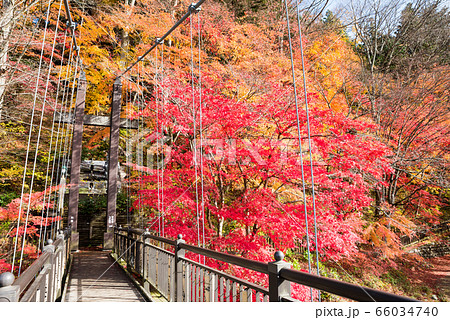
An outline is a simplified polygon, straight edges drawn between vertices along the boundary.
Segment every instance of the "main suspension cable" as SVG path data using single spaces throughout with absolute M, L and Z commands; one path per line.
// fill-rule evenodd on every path
M 155 43 L 141 56 L 133 63 L 122 72 L 118 77 L 122 76 L 133 68 L 138 62 L 143 60 L 147 55 L 161 43 L 176 29 L 193 13 L 195 13 L 206 0 L 199 0 L 198 2 L 189 6 L 187 11 L 184 16 L 177 21 L 162 37 L 156 39 Z

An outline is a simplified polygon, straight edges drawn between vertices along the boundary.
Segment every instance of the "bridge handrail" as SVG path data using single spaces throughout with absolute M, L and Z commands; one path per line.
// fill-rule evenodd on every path
M 34 299 L 37 301 L 55 301 L 61 293 L 62 279 L 66 268 L 67 262 L 70 252 L 70 230 L 66 230 L 58 234 L 56 242 L 50 240 L 43 250 L 42 254 L 14 281 L 14 274 L 7 272 L 0 275 L 0 301 L 14 302 L 21 301 L 30 301 Z
M 21 294 L 27 289 L 31 282 L 35 279 L 36 275 L 40 272 L 51 256 L 51 252 L 47 251 L 40 255 L 40 257 L 33 262 L 14 282 L 13 285 L 17 285 L 20 289 L 18 294 Z
M 176 245 L 176 241 L 167 238 L 161 237 L 154 235 L 151 234 L 142 229 L 134 228 L 127 228 L 117 227 L 119 228 L 115 228 L 119 231 L 125 231 L 138 236 L 142 236 L 145 238 L 147 238 L 165 243 L 174 246 Z
M 175 257 L 175 261 L 186 262 L 209 272 L 213 269 L 188 259 L 184 257 L 185 251 L 189 251 L 210 258 L 269 275 L 269 287 L 268 289 L 270 301 L 296 301 L 290 297 L 290 284 L 291 282 L 307 286 L 334 294 L 346 298 L 358 301 L 395 302 L 412 302 L 417 300 L 410 298 L 337 280 L 316 275 L 296 270 L 290 268 L 290 264 L 283 260 L 284 255 L 280 252 L 275 253 L 275 261 L 266 263 L 208 249 L 186 244 L 179 235 L 179 240 L 173 240 L 151 234 L 147 231 L 140 229 L 136 229 L 116 228 L 117 231 L 126 231 L 128 235 L 134 235 L 146 239 L 150 239 L 174 246 L 174 253 L 169 254 Z M 255 292 L 268 292 L 265 288 L 252 284 L 247 287 L 251 287 L 255 286 Z M 184 267 L 180 265 L 181 271 L 183 275 L 178 281 L 186 278 Z M 221 277 L 226 278 L 233 277 L 230 275 L 223 276 L 221 271 L 213 270 Z M 234 277 L 229 281 L 246 281 Z
M 241 257 L 229 254 L 216 251 L 187 244 L 183 243 L 179 244 L 180 249 L 185 249 L 194 253 L 195 253 L 224 262 L 229 263 L 252 270 L 266 274 L 268 274 L 268 264 L 266 263 Z
M 269 293 L 270 292 L 266 288 L 250 282 L 246 280 L 235 277 L 226 273 L 207 266 L 203 264 L 196 262 L 187 258 L 180 258 L 180 260 L 184 261 L 202 268 L 208 271 L 213 272 L 221 276 L 226 279 L 236 282 L 239 282 L 247 286 L 248 288 L 263 292 L 268 295 Z
M 284 268 L 279 271 L 280 278 L 303 285 L 305 285 L 320 290 L 324 291 L 357 301 L 364 302 L 412 302 L 417 300 L 398 295 L 349 283 L 304 272 L 292 269 Z

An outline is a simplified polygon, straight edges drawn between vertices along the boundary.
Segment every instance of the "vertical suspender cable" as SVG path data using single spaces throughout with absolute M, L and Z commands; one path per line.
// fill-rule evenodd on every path
M 70 146 L 72 145 L 71 140 L 73 132 L 73 125 L 71 126 L 67 123 L 65 139 L 64 146 L 64 153 L 62 163 L 63 169 L 65 168 L 62 173 L 67 174 L 67 170 L 69 162 L 69 158 Z M 76 84 L 76 80 L 78 75 L 78 68 L 80 61 L 79 55 L 77 55 L 74 71 L 72 87 L 72 91 L 70 95 L 70 101 L 68 95 L 67 96 L 66 102 L 69 104 L 65 106 L 69 109 L 69 114 L 68 118 L 70 119 L 72 116 L 72 106 L 74 103 L 74 97 Z M 69 89 L 70 91 L 70 84 Z M 65 181 L 65 175 L 64 178 Z
M 56 162 L 58 147 L 59 142 L 60 138 L 61 128 L 61 124 L 63 113 L 63 100 L 61 100 L 60 109 L 57 132 L 54 151 L 52 169 L 52 173 L 51 180 L 50 189 L 52 188 L 55 175 L 55 166 Z M 56 112 L 61 84 L 62 68 L 64 61 L 64 50 L 67 38 L 67 29 L 64 35 L 63 45 L 63 49 L 61 61 L 61 66 L 58 78 L 58 82 L 57 91 L 54 108 Z M 55 202 L 53 208 L 57 206 L 59 207 L 59 203 L 56 203 L 57 199 L 55 195 Z M 48 203 L 50 203 L 51 196 L 52 192 L 50 192 L 48 198 Z M 56 176 L 57 181 L 58 179 L 58 173 L 60 168 L 58 167 L 56 170 L 57 171 Z M 46 215 L 48 218 L 49 210 L 49 206 L 47 206 L 47 210 Z M 59 220 L 57 224 L 57 229 L 59 229 Z M 64 94 L 65 89 L 64 87 L 63 92 Z M 45 227 L 47 229 L 47 222 Z M 63 188 L 65 186 L 59 186 Z M 61 192 L 63 191 L 58 191 Z
M 161 49 L 161 79 L 160 83 L 161 91 L 161 127 L 160 125 L 161 133 L 160 137 L 161 141 L 160 143 L 161 149 L 161 160 L 162 158 L 161 165 L 161 209 L 162 219 L 161 224 L 162 238 L 165 234 L 164 226 L 165 222 L 164 201 L 164 167 L 165 163 L 164 142 L 164 131 L 163 122 L 165 98 L 164 93 L 164 46 Z
M 129 102 L 137 105 L 138 109 L 138 113 L 142 113 L 142 110 L 138 93 L 136 91 L 136 93 L 133 99 L 132 96 L 132 91 L 131 82 L 134 80 L 130 77 L 127 87 L 128 92 L 127 93 Z M 143 221 L 143 212 L 141 209 L 141 205 L 142 196 L 140 192 L 139 194 L 139 211 L 137 225 L 141 224 L 141 228 L 142 227 Z M 140 170 L 143 170 L 144 166 L 143 165 L 143 146 L 140 150 L 139 164 Z M 137 70 L 136 85 L 138 88 L 140 81 L 140 65 L 138 62 L 137 66 Z M 139 183 L 139 190 L 141 190 L 141 180 Z M 143 131 L 141 127 L 141 132 Z M 141 173 L 140 176 L 141 178 Z
M 129 129 L 126 133 L 126 164 L 127 162 L 126 171 L 127 174 L 126 179 L 126 201 L 127 223 L 127 227 L 131 226 L 130 225 L 130 211 L 129 213 L 130 207 L 129 203 L 130 191 L 130 176 L 131 172 L 130 167 L 130 161 L 131 163 L 130 156 L 131 148 L 130 144 L 131 140 L 130 139 L 130 135 L 131 129 Z M 126 114 L 127 119 L 131 119 L 131 108 L 132 104 L 128 104 L 130 105 L 127 105 L 127 116 Z
M 125 94 L 125 105 L 127 109 L 127 119 L 129 116 L 129 109 L 133 104 L 133 99 L 131 95 L 132 90 L 131 87 L 130 83 L 132 80 L 130 76 L 130 78 L 126 83 Z M 128 132 L 127 130 L 125 138 L 126 136 L 125 154 L 126 162 L 129 163 L 128 158 L 129 160 L 129 153 L 128 155 L 129 149 L 129 141 Z M 126 182 L 126 187 L 125 185 L 127 196 L 127 202 L 126 206 L 127 212 L 127 227 L 130 227 L 130 215 L 128 211 L 128 182 Z M 127 171 L 127 179 L 129 179 L 128 174 L 128 168 Z
M 39 251 L 40 244 L 42 237 L 42 229 L 44 217 L 48 180 L 51 154 L 53 141 L 54 131 L 54 126 L 56 113 L 56 109 L 54 109 L 52 123 L 50 142 L 46 170 L 46 176 L 44 188 L 43 205 L 41 212 L 41 218 L 39 235 L 38 248 L 38 255 Z M 56 24 L 50 61 L 48 70 L 47 79 L 42 110 L 44 110 L 48 90 L 49 80 L 52 68 L 53 59 L 57 36 L 58 38 L 58 33 L 62 4 L 62 0 L 60 0 L 60 4 L 59 8 L 57 21 Z M 47 222 L 48 215 L 46 219 Z M 59 88 L 59 81 L 58 86 Z
M 159 149 L 160 151 L 159 145 L 160 141 L 159 130 L 159 91 L 158 68 L 158 62 L 159 58 L 158 53 L 158 49 L 156 46 L 155 55 L 155 73 L 154 77 L 155 89 L 155 97 L 156 119 L 156 164 L 157 186 L 157 211 L 158 231 L 158 235 L 161 235 L 161 199 L 160 195 L 161 191 L 160 186 L 159 159 L 160 159 L 159 154 Z
M 301 166 L 302 186 L 304 207 L 305 221 L 305 229 L 307 246 L 308 264 L 308 270 L 310 274 L 311 272 L 310 242 L 309 236 L 308 221 L 307 206 L 306 195 L 305 178 L 303 160 L 303 156 L 301 136 L 299 115 L 298 98 L 294 65 L 293 55 L 291 34 L 290 27 L 290 21 L 287 0 L 284 0 L 285 4 L 288 35 L 290 52 L 290 56 L 292 73 L 294 94 L 295 102 L 296 114 L 297 128 L 300 158 Z M 312 288 L 310 288 L 311 302 L 313 299 Z
M 45 110 L 45 106 L 48 92 L 49 83 L 51 71 L 56 42 L 57 32 L 56 28 L 51 54 L 48 70 L 45 89 L 42 106 L 38 133 L 35 150 L 34 163 L 33 162 L 32 176 L 30 184 L 30 190 L 29 194 L 26 218 L 23 239 L 22 244 L 22 248 L 19 267 L 19 273 L 20 273 L 23 257 L 24 249 L 26 241 L 26 232 L 28 224 L 28 220 L 31 209 L 31 195 L 33 191 L 34 182 L 35 174 L 37 163 L 37 159 L 39 151 L 42 128 Z M 61 2 L 60 5 L 57 22 L 57 29 L 59 26 L 59 19 L 61 11 Z M 48 169 L 47 172 L 45 185 L 45 189 L 47 187 L 48 177 Z M 45 192 L 44 194 L 44 200 L 45 198 Z M 44 211 L 42 210 L 42 216 Z M 43 54 L 43 51 L 40 53 Z M 48 22 L 48 16 L 47 19 Z
M 309 111 L 307 94 L 306 79 L 306 75 L 304 59 L 304 54 L 302 40 L 302 35 L 300 21 L 299 8 L 299 4 L 298 0 L 297 0 L 297 16 L 298 28 L 300 44 L 301 58 L 303 78 L 304 95 L 305 103 L 305 107 L 307 127 L 308 144 L 309 152 L 309 157 L 311 176 L 312 199 L 313 203 L 314 225 L 315 242 L 316 260 L 317 275 L 320 275 L 319 264 L 318 234 L 316 213 L 315 198 L 314 171 L 313 173 L 312 147 L 311 142 L 311 134 L 309 116 Z M 319 303 L 321 300 L 320 295 L 320 291 L 318 291 L 318 295 Z
M 126 196 L 127 201 L 126 205 L 127 215 L 127 227 L 131 226 L 130 225 L 130 218 L 128 196 L 129 198 L 129 166 L 127 165 L 127 174 L 126 187 L 125 185 L 126 190 L 127 198 Z M 128 81 L 127 88 L 125 98 L 125 103 L 127 110 L 127 118 L 129 118 L 129 109 L 133 104 L 132 102 L 131 91 L 129 88 L 130 86 Z M 125 150 L 126 156 L 126 161 L 128 165 L 129 162 L 129 151 L 130 153 L 129 144 L 129 131 L 127 131 L 126 134 L 126 152 Z
M 190 20 L 190 38 L 191 60 L 191 80 L 192 102 L 193 129 L 193 141 L 192 145 L 193 149 L 193 157 L 195 177 L 195 186 L 196 208 L 197 234 L 197 243 L 200 247 L 200 225 L 199 212 L 198 185 L 197 178 L 198 174 L 197 169 L 197 156 L 196 133 L 196 123 L 195 100 L 194 75 L 194 64 L 193 41 L 193 36 L 192 17 L 188 20 Z
M 74 72 L 73 83 L 71 89 L 72 91 L 70 95 L 69 105 L 69 117 L 71 117 L 72 113 L 74 118 L 75 108 L 75 90 L 77 87 L 77 82 L 79 71 L 81 71 L 81 68 L 79 64 L 81 60 L 80 59 L 79 55 L 77 55 Z M 71 153 L 69 152 L 72 147 L 73 129 L 73 125 L 69 128 L 70 133 L 67 138 L 66 159 L 66 163 L 68 164 L 71 159 L 71 157 L 70 159 Z M 73 104 L 73 109 L 72 107 Z
M 45 43 L 48 24 L 46 22 L 45 26 L 40 58 L 37 77 L 36 79 L 34 99 L 33 103 L 32 112 L 30 123 L 30 128 L 27 147 L 24 169 L 20 203 L 19 206 L 16 233 L 14 249 L 11 272 L 13 272 L 14 268 L 17 249 L 19 234 L 20 223 L 22 212 L 24 192 L 25 185 L 26 173 L 28 165 L 28 159 L 32 137 L 33 125 L 36 107 L 37 94 L 40 77 L 41 70 L 42 66 L 43 54 Z M 50 10 L 51 0 L 49 0 L 47 12 L 46 17 L 46 21 L 48 21 Z M 19 271 L 20 275 L 21 262 L 20 261 Z M 31 192 L 28 196 L 31 197 Z
M 66 117 L 68 116 L 66 103 L 68 92 L 70 88 L 69 84 L 69 76 L 71 72 L 73 61 L 73 38 L 71 38 L 71 43 L 69 48 L 68 61 L 66 68 L 66 73 L 64 83 L 64 87 L 62 96 L 61 101 L 61 116 Z M 61 127 L 58 128 L 61 134 L 58 153 L 58 160 L 57 169 L 56 180 L 64 183 L 67 169 L 64 164 L 62 155 L 63 149 L 63 142 L 67 133 L 67 129 L 63 128 L 65 127 L 64 122 Z M 63 194 L 64 190 L 61 190 L 58 194 L 58 203 L 61 203 L 63 200 Z M 60 212 L 60 206 L 56 207 L 58 208 L 53 207 L 53 216 L 55 213 L 55 211 Z M 68 128 L 69 124 L 67 122 L 66 127 Z M 55 152 L 56 155 L 56 149 Z
M 139 191 L 143 190 L 142 189 L 143 185 L 143 143 L 142 139 L 144 138 L 139 135 L 139 139 L 138 162 L 139 172 L 138 170 L 139 180 Z M 143 134 L 143 114 L 142 109 L 139 103 L 137 104 L 138 108 L 138 115 L 139 113 L 138 122 L 138 132 L 140 132 L 140 134 Z M 143 214 L 142 201 L 142 193 L 140 192 L 138 194 L 138 202 L 139 208 L 138 213 L 139 221 Z
M 71 117 L 72 111 L 71 107 L 74 102 L 74 97 L 76 85 L 75 84 L 77 78 L 78 68 L 83 69 L 83 65 L 80 54 L 80 47 L 77 46 L 76 39 L 75 30 L 76 28 L 74 24 L 70 26 L 71 30 L 73 42 L 72 42 L 75 46 L 76 55 L 76 59 L 74 71 L 73 83 L 69 106 L 69 118 Z M 69 162 L 69 149 L 72 145 L 73 126 L 69 127 L 69 123 L 68 122 L 66 132 L 66 136 L 64 148 L 63 165 L 67 170 Z M 84 16 L 81 20 L 80 26 L 84 24 Z M 68 9 L 69 22 L 71 21 L 70 12 Z M 81 37 L 81 29 L 78 36 Z M 85 9 L 83 4 L 83 14 Z M 65 0 L 65 6 L 67 3 Z M 67 131 L 70 133 L 67 135 Z M 53 228 L 52 231 L 53 234 Z
M 144 106 L 141 92 L 140 91 L 141 75 L 140 64 L 138 64 L 138 70 L 137 87 L 136 94 L 138 102 L 142 112 L 143 115 L 144 113 Z M 142 210 L 141 225 L 142 230 L 144 227 L 144 210 Z M 142 120 L 142 125 L 144 128 L 144 117 Z M 144 164 L 142 164 L 143 166 L 144 168 Z
M 72 86 L 71 88 L 69 85 L 69 91 L 70 89 L 73 91 L 69 94 L 68 92 L 66 99 L 66 106 L 69 111 L 68 116 L 69 120 L 71 118 L 73 113 L 72 110 L 72 106 L 73 104 L 76 85 L 76 81 L 78 73 L 79 56 L 78 58 L 78 55 L 75 64 Z M 69 154 L 71 143 L 71 137 L 73 129 L 73 126 L 72 126 L 68 123 L 67 122 L 65 139 L 64 143 L 63 166 L 65 166 L 65 168 L 68 168 L 69 160 Z M 70 99 L 69 97 L 70 94 Z
M 199 122 L 200 129 L 199 127 L 200 133 L 200 167 L 201 173 L 200 171 L 201 181 L 201 207 L 202 229 L 202 246 L 205 247 L 205 213 L 204 188 L 203 153 L 203 129 L 202 116 L 203 118 L 202 110 L 203 108 L 202 103 L 202 85 L 201 62 L 201 21 L 200 12 L 197 13 L 198 17 L 198 74 L 199 80 L 198 78 L 199 96 Z M 204 261 L 205 264 L 205 257 L 203 257 Z

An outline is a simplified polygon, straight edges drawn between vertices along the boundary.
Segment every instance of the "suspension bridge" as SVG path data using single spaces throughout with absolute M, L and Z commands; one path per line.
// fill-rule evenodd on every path
M 291 284 L 295 283 L 357 301 L 415 301 L 409 298 L 321 276 L 316 274 L 294 270 L 281 251 L 275 253 L 271 262 L 266 263 L 206 248 L 204 244 L 204 235 L 198 226 L 199 242 L 197 246 L 185 243 L 182 233 L 175 239 L 164 238 L 164 215 L 158 219 L 161 232 L 155 234 L 144 228 L 132 228 L 128 222 L 124 228 L 117 221 L 117 200 L 119 172 L 119 129 L 139 130 L 142 124 L 138 120 L 120 119 L 123 96 L 122 80 L 151 52 L 163 44 L 166 38 L 192 15 L 197 13 L 205 0 L 201 0 L 189 6 L 185 15 L 181 18 L 142 55 L 117 76 L 112 89 L 111 115 L 107 117 L 85 115 L 85 104 L 87 84 L 76 36 L 77 25 L 72 19 L 68 0 L 63 0 L 60 4 L 56 30 L 60 25 L 62 4 L 65 8 L 67 24 L 62 45 L 70 44 L 69 61 L 65 61 L 72 71 L 63 76 L 60 72 L 54 109 L 53 133 L 49 152 L 57 160 L 52 163 L 48 160 L 45 190 L 59 185 L 59 190 L 48 192 L 44 197 L 47 204 L 42 211 L 42 219 L 53 219 L 51 223 L 40 228 L 39 257 L 22 272 L 22 256 L 24 252 L 26 229 L 23 233 L 22 250 L 18 250 L 19 228 L 21 221 L 26 228 L 29 219 L 31 197 L 24 197 L 26 171 L 31 165 L 32 171 L 29 194 L 33 192 L 36 157 L 30 165 L 32 129 L 29 136 L 15 245 L 12 271 L 19 269 L 17 278 L 11 271 L 0 274 L 0 301 L 9 302 L 23 301 L 70 302 L 103 301 L 152 301 L 169 302 L 173 301 L 206 302 L 283 302 L 296 301 L 291 295 Z M 83 129 L 85 125 L 109 127 L 110 142 L 107 162 L 102 168 L 107 187 L 106 231 L 103 235 L 102 251 L 80 251 L 80 225 L 78 204 L 80 199 L 80 176 Z M 208 266 L 205 260 L 211 260 L 238 267 L 248 273 L 256 272 L 267 278 L 267 286 L 260 285 Z M 55 219 L 63 210 L 66 178 L 70 180 L 67 186 L 69 193 L 67 217 Z M 35 120 L 37 109 L 36 94 L 41 82 L 37 81 L 31 125 Z M 38 154 L 43 115 L 41 114 L 35 153 Z M 50 66 L 54 57 L 57 29 L 50 59 Z M 39 76 L 45 72 L 41 70 L 45 37 L 42 46 Z M 58 199 L 51 212 L 48 205 L 51 199 Z M 44 93 L 48 94 L 49 67 Z M 157 192 L 164 212 L 163 195 Z M 13 265 L 20 251 L 19 266 Z M 290 53 L 292 62 L 292 46 L 289 32 Z M 137 162 L 137 167 L 142 167 L 142 158 Z M 188 257 L 199 256 L 198 262 Z M 70 82 L 77 82 L 76 86 L 69 87 Z M 295 97 L 298 117 L 297 91 Z M 294 91 L 295 87 L 295 74 L 293 70 Z M 64 137 L 60 136 L 63 131 L 67 133 Z M 50 2 L 46 20 L 49 16 Z M 197 198 L 197 210 L 200 202 Z

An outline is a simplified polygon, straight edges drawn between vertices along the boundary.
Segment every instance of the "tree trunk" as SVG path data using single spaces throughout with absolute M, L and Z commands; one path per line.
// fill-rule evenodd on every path
M 218 235 L 219 238 L 222 238 L 223 234 L 223 229 L 224 219 L 223 217 L 219 217 Z
M 0 123 L 2 120 L 2 116 L 4 100 L 4 95 L 6 90 L 7 82 L 8 58 L 9 40 L 14 19 L 14 0 L 3 0 L 3 11 L 2 16 L 0 19 L 0 24 L 1 28 L 0 35 Z
M 121 62 L 124 68 L 127 64 L 127 55 L 130 43 L 129 34 L 127 30 L 126 29 L 122 29 L 121 40 L 121 46 L 123 50 L 121 52 Z M 130 7 L 129 11 L 127 12 L 128 16 L 130 16 L 132 12 L 135 5 L 135 0 L 125 0 L 125 5 L 129 5 Z

